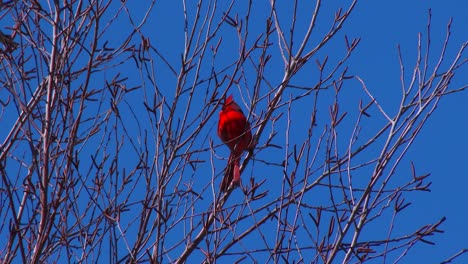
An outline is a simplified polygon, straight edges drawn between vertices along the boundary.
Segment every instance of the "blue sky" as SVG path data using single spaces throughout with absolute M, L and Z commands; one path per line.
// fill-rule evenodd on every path
M 410 173 L 410 160 L 414 163 L 418 173 L 431 173 L 432 192 L 409 195 L 406 200 L 413 203 L 397 221 L 396 232 L 414 230 L 429 222 L 435 222 L 446 215 L 447 221 L 441 226 L 445 232 L 432 239 L 436 246 L 419 244 L 412 249 L 402 263 L 430 263 L 439 262 L 455 254 L 459 249 L 468 247 L 467 239 L 468 229 L 464 223 L 468 223 L 468 211 L 463 209 L 468 198 L 468 193 L 464 189 L 468 183 L 465 150 L 468 146 L 468 141 L 464 137 L 468 131 L 468 125 L 466 121 L 468 93 L 464 92 L 444 98 L 407 155 L 398 173 L 405 174 Z M 440 1 L 364 1 L 359 3 L 342 32 L 350 38 L 362 38 L 358 48 L 348 63 L 351 73 L 360 76 L 383 107 L 390 113 L 396 111 L 401 94 L 400 81 L 400 68 L 396 45 L 400 45 L 407 72 L 411 73 L 412 67 L 415 63 L 418 37 L 419 32 L 423 32 L 423 41 L 427 34 L 428 9 L 432 7 L 431 39 L 432 51 L 429 63 L 433 64 L 437 61 L 446 33 L 447 22 L 453 16 L 452 37 L 447 55 L 450 60 L 463 42 L 467 40 L 468 34 L 466 27 L 468 20 L 466 13 L 468 3 L 461 1 L 444 2 Z M 163 51 L 180 50 L 183 44 L 169 39 L 177 39 L 176 29 L 182 26 L 179 19 L 169 18 L 165 15 L 175 15 L 165 11 L 169 9 L 162 8 L 156 11 L 155 28 L 147 31 L 150 37 L 153 29 L 157 36 L 165 35 L 163 39 L 156 37 L 151 40 Z M 328 52 L 335 51 L 342 55 L 343 49 L 343 34 L 335 41 L 331 41 L 325 52 L 316 56 L 321 60 Z M 254 162 L 246 171 L 268 180 L 267 184 L 274 184 L 275 174 L 264 177 L 261 165 Z M 334 12 L 334 7 L 338 2 L 323 2 L 323 13 Z M 233 203 L 244 197 L 237 190 L 231 198 Z M 466 84 L 466 78 L 459 76 L 453 86 Z M 271 75 L 269 80 L 280 81 L 282 76 L 279 72 L 276 77 Z M 468 256 L 457 259 L 456 263 L 468 262 Z M 302 75 L 296 82 L 307 83 L 307 78 Z M 172 27 L 161 26 L 168 18 Z M 282 155 L 282 151 L 273 151 L 269 155 Z M 319 21 L 319 31 L 328 29 L 327 25 L 321 26 Z M 226 149 L 221 148 L 217 152 L 226 155 Z M 350 89 L 357 89 L 359 85 L 356 81 Z M 281 65 L 281 59 L 277 57 L 272 59 Z M 169 57 L 176 60 L 177 52 Z M 259 23 L 259 30 L 263 30 L 263 24 Z M 233 39 L 233 45 L 237 45 L 237 40 Z M 301 130 L 299 120 L 297 132 Z M 289 4 L 283 8 L 292 8 Z M 215 135 L 213 140 L 219 143 Z M 309 65 L 311 70 L 316 65 Z M 336 59 L 332 54 L 330 60 Z M 288 19 L 286 14 L 282 19 Z M 275 71 L 274 67 L 268 70 Z
M 468 96 L 466 92 L 444 98 L 407 155 L 398 173 L 408 175 L 410 160 L 414 163 L 418 173 L 432 173 L 430 179 L 432 192 L 409 195 L 406 200 L 413 203 L 397 222 L 400 230 L 414 230 L 426 223 L 435 222 L 446 215 L 447 221 L 441 226 L 445 232 L 432 239 L 436 246 L 419 244 L 411 250 L 402 263 L 430 263 L 439 262 L 455 254 L 459 249 L 468 247 L 467 234 L 468 211 L 464 210 L 468 195 L 464 188 L 468 183 L 466 166 L 467 158 L 464 150 L 468 147 L 468 141 L 464 137 L 468 131 L 466 116 L 468 109 L 466 102 Z M 364 1 L 359 4 L 347 23 L 343 31 L 349 38 L 361 38 L 361 42 L 349 62 L 350 72 L 362 78 L 382 106 L 392 114 L 398 106 L 401 94 L 400 81 L 400 68 L 396 45 L 400 45 L 407 72 L 411 73 L 412 67 L 415 63 L 418 37 L 419 32 L 423 32 L 423 43 L 427 35 L 428 9 L 432 8 L 431 39 L 431 52 L 430 63 L 435 64 L 446 35 L 447 22 L 453 16 L 452 35 L 447 55 L 450 59 L 468 37 L 466 10 L 468 3 L 461 1 Z M 152 39 L 163 51 L 178 50 L 182 44 L 177 41 L 177 30 L 181 27 L 180 20 L 174 19 L 170 27 L 159 27 L 167 18 L 163 13 L 156 10 L 155 27 L 154 32 L 165 32 L 165 36 L 174 40 Z M 343 34 L 335 41 L 331 41 L 325 52 L 317 55 L 318 59 L 322 59 L 327 52 L 343 53 Z M 260 164 L 253 163 L 245 170 L 253 174 L 263 174 Z M 333 12 L 337 2 L 324 1 L 322 13 Z M 452 85 L 460 86 L 466 83 L 466 78 L 458 76 Z M 267 184 L 274 184 L 275 175 L 266 176 L 260 175 L 260 179 L 267 178 Z M 236 201 L 243 198 L 237 190 L 231 198 Z M 468 257 L 457 258 L 456 263 L 468 262 Z M 282 75 L 269 77 L 274 81 L 279 81 Z M 309 83 L 308 79 L 297 79 L 297 83 Z M 358 89 L 359 85 L 356 81 L 350 89 Z M 282 155 L 282 151 L 274 152 L 269 155 Z M 179 53 L 173 53 L 171 58 L 176 59 Z M 259 23 L 259 30 L 263 29 L 263 24 Z M 220 148 L 220 154 L 227 150 Z M 304 12 L 309 12 L 303 5 Z M 234 46 L 238 43 L 233 38 Z M 172 13 L 164 11 L 165 15 Z M 316 65 L 309 65 L 310 69 Z M 325 25 L 322 30 L 328 29 Z M 213 140 L 217 142 L 216 135 Z M 297 133 L 301 133 L 299 127 Z
M 445 232 L 433 238 L 437 246 L 420 245 L 410 252 L 403 263 L 437 263 L 456 253 L 459 249 L 468 247 L 467 237 L 468 233 L 468 210 L 466 210 L 468 176 L 466 151 L 468 144 L 466 137 L 468 130 L 467 115 L 468 111 L 467 96 L 466 92 L 444 98 L 406 157 L 414 162 L 418 171 L 422 173 L 431 173 L 431 192 L 415 195 L 412 199 L 410 218 L 416 222 L 422 218 L 436 220 L 443 216 L 448 217 L 442 227 Z M 382 100 L 382 104 L 392 107 L 394 100 L 386 100 L 387 96 L 393 98 L 395 89 L 399 89 L 399 66 L 396 46 L 400 43 L 404 59 L 414 63 L 418 32 L 425 31 L 428 18 L 428 9 L 432 8 L 432 42 L 434 53 L 438 55 L 444 38 L 448 21 L 453 16 L 451 51 L 458 49 L 468 36 L 467 24 L 468 20 L 465 11 L 468 7 L 467 1 L 367 1 L 360 4 L 350 24 L 350 32 L 358 32 L 362 39 L 355 58 L 360 57 L 354 66 L 359 69 L 359 74 L 366 82 L 369 87 L 381 87 L 374 90 Z M 457 259 L 454 263 L 467 263 L 468 255 Z M 466 84 L 466 78 L 462 76 L 457 84 Z M 413 225 L 410 219 L 408 225 Z
M 383 108 L 391 114 L 397 110 L 401 94 L 400 69 L 397 46 L 400 45 L 408 77 L 416 60 L 418 33 L 422 31 L 423 41 L 427 36 L 428 8 L 432 9 L 430 66 L 436 63 L 444 40 L 449 19 L 453 17 L 452 34 L 447 53 L 447 61 L 451 61 L 463 42 L 468 40 L 467 18 L 468 2 L 464 1 L 363 1 L 359 3 L 340 33 L 302 69 L 303 73 L 294 78 L 293 85 L 312 85 L 317 77 L 315 60 L 323 61 L 327 55 L 331 64 L 344 55 L 344 34 L 350 39 L 360 38 L 360 43 L 347 64 L 350 75 L 359 76 Z M 468 213 L 466 209 L 468 177 L 467 163 L 468 135 L 468 91 L 444 97 L 407 154 L 396 173 L 396 179 L 403 179 L 411 173 L 410 164 L 414 164 L 418 174 L 430 173 L 431 192 L 420 192 L 407 195 L 406 200 L 412 205 L 403 212 L 396 222 L 398 228 L 393 232 L 400 233 L 413 231 L 425 224 L 436 222 L 443 217 L 448 217 L 442 227 L 445 232 L 430 239 L 437 245 L 417 244 L 400 263 L 437 263 L 468 247 Z M 140 30 L 172 65 L 179 65 L 183 44 L 183 22 L 180 1 L 159 1 L 148 17 L 148 23 Z M 195 145 L 208 150 L 211 140 L 215 147 L 214 152 L 202 151 L 198 157 L 209 162 L 192 170 L 186 169 L 181 177 L 197 191 L 203 191 L 205 200 L 197 204 L 196 213 L 203 212 L 213 203 L 209 181 L 214 179 L 215 189 L 220 181 L 220 176 L 229 154 L 216 135 L 217 113 L 205 127 Z M 104 78 L 110 78 L 116 71 L 128 77 L 127 87 L 140 85 L 142 78 L 146 81 L 142 89 L 128 95 L 121 109 L 121 114 L 133 115 L 124 122 L 129 128 L 130 135 L 141 135 L 144 128 L 149 130 L 156 117 L 150 117 L 141 102 L 144 97 L 151 98 L 155 88 L 136 69 L 131 59 L 123 68 L 111 69 L 93 79 L 93 86 L 99 87 L 104 86 Z M 257 158 L 280 164 L 285 155 L 285 139 L 289 135 L 292 144 L 307 133 L 311 110 L 309 100 L 293 109 L 294 117 L 286 118 L 286 106 L 281 111 L 285 114 L 277 123 L 274 130 L 278 135 L 274 142 L 283 148 L 259 153 Z M 250 176 L 255 177 L 256 181 L 266 180 L 262 190 L 268 190 L 271 198 L 281 193 L 280 183 L 283 176 L 281 167 L 268 166 L 252 159 L 243 174 L 244 184 L 248 183 Z M 220 68 L 232 62 L 237 56 L 238 41 L 233 29 L 226 26 L 223 41 L 215 66 Z M 155 63 L 156 83 L 170 101 L 177 78 L 156 55 L 152 54 Z M 346 83 L 340 96 L 343 111 L 356 109 L 356 102 L 361 99 L 368 100 L 359 82 L 355 80 Z M 323 1 L 322 12 L 317 28 L 319 34 L 329 29 L 327 23 L 341 1 Z M 283 67 L 281 57 L 275 54 L 266 70 L 267 79 L 275 86 L 281 81 Z M 255 80 L 253 72 L 246 72 L 239 86 L 230 90 L 238 100 L 248 92 Z M 110 45 L 121 42 L 132 28 L 125 26 L 126 20 L 119 16 L 121 27 L 112 29 L 108 34 Z M 385 121 L 374 108 L 372 112 L 372 121 L 367 123 L 361 134 L 361 140 L 371 135 Z M 304 33 L 313 3 L 298 1 L 302 5 L 299 14 L 298 32 Z M 269 12 L 259 13 L 251 19 L 251 36 L 263 31 Z M 340 130 L 340 144 L 346 145 L 355 116 L 351 111 Z M 329 204 L 327 192 L 320 188 L 306 197 L 313 205 Z M 131 169 L 137 159 L 130 144 L 122 150 L 123 161 L 119 165 Z M 319 114 L 319 128 L 328 118 L 328 105 L 334 98 L 333 93 L 324 93 L 321 103 L 324 107 Z M 112 144 L 105 150 L 97 149 L 92 138 L 87 147 L 90 151 L 84 155 L 82 161 L 85 165 L 90 153 L 100 155 L 113 150 Z M 131 16 L 142 18 L 143 2 L 133 3 L 126 2 Z M 452 89 L 467 84 L 468 73 L 465 68 L 452 82 Z M 252 239 L 246 240 L 235 251 L 259 245 L 261 236 L 255 233 Z M 139 178 L 139 183 L 135 183 L 137 190 L 132 202 L 142 198 L 145 190 L 143 178 Z M 227 206 L 243 201 L 245 196 L 237 188 L 231 196 Z M 167 238 L 167 245 L 180 240 L 180 230 L 173 230 Z M 289 5 L 278 0 L 283 20 L 287 22 Z M 17 116 L 7 114 L 1 121 L 3 125 L 13 123 Z M 268 1 L 257 1 L 255 8 L 269 10 Z M 364 236 L 371 236 L 380 232 L 382 227 L 375 225 Z M 123 226 L 139 217 L 130 212 L 123 221 Z M 266 226 L 263 235 L 273 240 L 276 234 L 268 230 L 273 226 Z M 266 101 L 261 101 L 254 110 L 259 115 L 266 106 Z M 207 77 L 211 69 L 209 64 L 205 63 L 201 73 Z M 251 223 L 250 219 L 233 231 L 239 233 Z M 457 259 L 455 263 L 468 263 L 468 254 Z M 296 91 L 288 89 L 283 99 L 297 95 Z M 259 142 L 264 142 L 272 127 L 268 126 Z M 199 253 L 191 260 L 195 263 L 203 259 L 203 254 Z M 228 256 L 222 259 L 226 264 L 239 258 Z M 288 120 L 293 124 L 290 134 L 285 131 Z M 89 106 L 87 114 L 98 112 L 96 108 Z M 270 89 L 264 83 L 259 91 L 266 92 Z M 128 229 L 127 235 L 137 230 L 135 225 Z M 171 257 L 177 256 L 181 248 L 172 251 Z M 196 99 L 203 98 L 203 92 L 196 92 Z M 194 109 L 201 109 L 204 104 L 193 104 Z M 358 177 L 365 177 L 367 169 L 363 169 Z M 149 150 L 155 147 L 151 139 L 148 143 Z M 249 213 L 245 207 L 245 211 L 235 211 L 239 215 Z M 188 120 L 194 120 L 198 116 L 189 114 Z M 136 146 L 141 143 L 137 136 L 134 138 Z M 7 130 L 0 132 L 2 139 L 6 136 Z M 134 238 L 130 235 L 126 238 L 131 243 Z M 182 98 L 185 105 L 190 101 L 186 98 Z M 276 44 L 277 38 L 275 34 L 272 42 Z M 232 234 L 228 232 L 223 234 L 229 238 Z M 189 10 L 189 17 L 193 15 L 193 10 Z M 242 6 L 237 12 L 242 13 Z M 249 258 L 243 263 L 249 263 Z

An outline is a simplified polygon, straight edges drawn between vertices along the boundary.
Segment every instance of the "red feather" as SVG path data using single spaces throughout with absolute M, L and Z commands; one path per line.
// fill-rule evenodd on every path
M 239 168 L 240 164 L 240 158 L 243 152 L 249 148 L 252 138 L 250 125 L 238 104 L 233 99 L 231 94 L 225 102 L 219 114 L 218 135 L 223 142 L 228 146 L 231 152 L 228 163 L 227 169 L 220 188 L 222 192 L 225 192 L 231 183 L 235 185 L 240 185 L 240 172 Z

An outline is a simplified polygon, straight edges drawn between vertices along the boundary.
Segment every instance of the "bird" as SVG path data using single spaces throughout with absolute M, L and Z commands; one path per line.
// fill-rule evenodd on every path
M 224 177 L 220 186 L 221 192 L 226 192 L 231 183 L 235 186 L 240 185 L 240 159 L 244 151 L 249 150 L 252 139 L 251 129 L 250 124 L 238 104 L 233 100 L 233 96 L 231 94 L 225 101 L 221 111 L 219 113 L 219 120 L 217 133 L 222 142 L 228 146 L 230 150 L 230 154 Z

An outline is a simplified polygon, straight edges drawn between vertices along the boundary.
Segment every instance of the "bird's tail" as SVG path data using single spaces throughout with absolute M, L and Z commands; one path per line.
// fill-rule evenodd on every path
M 226 169 L 226 172 L 221 184 L 220 189 L 223 193 L 227 190 L 231 183 L 235 185 L 239 185 L 240 183 L 240 155 L 235 155 L 231 152 Z

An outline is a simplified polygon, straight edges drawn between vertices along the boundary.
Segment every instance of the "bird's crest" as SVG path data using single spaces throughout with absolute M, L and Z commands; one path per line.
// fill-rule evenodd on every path
M 228 105 L 233 102 L 233 96 L 231 95 L 226 99 L 225 104 L 226 105 Z

